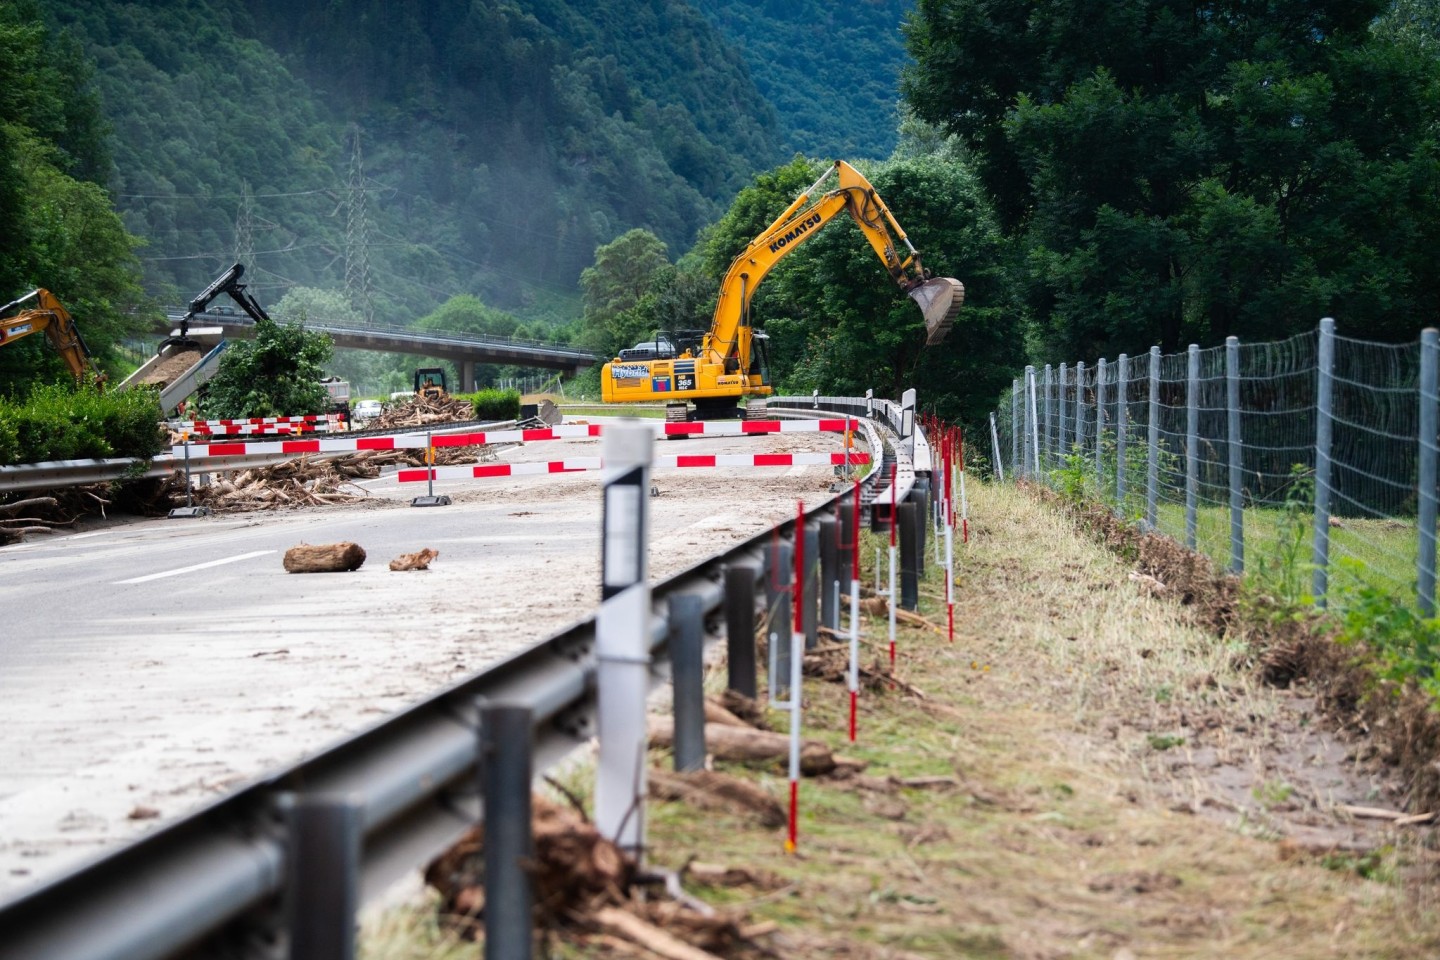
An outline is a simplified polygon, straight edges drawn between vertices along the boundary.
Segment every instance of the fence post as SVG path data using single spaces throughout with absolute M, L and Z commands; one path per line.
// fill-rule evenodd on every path
M 1063 464 L 1069 452 L 1069 447 L 1066 441 L 1069 426 L 1068 417 L 1068 401 L 1066 393 L 1068 369 L 1066 364 L 1062 363 L 1059 367 L 1059 384 L 1058 388 L 1059 398 L 1059 409 L 1058 413 L 1059 425 L 1056 452 L 1056 460 L 1057 466 Z
M 1025 400 L 1026 406 L 1027 422 L 1029 426 L 1029 448 L 1027 452 L 1033 477 L 1039 475 L 1039 430 L 1036 391 L 1036 374 L 1034 366 L 1029 364 L 1026 368 L 1026 395 Z
M 1012 427 L 1011 460 L 1012 474 L 1018 478 L 1022 473 L 1020 466 L 1020 437 L 1022 429 L 1020 406 L 1020 380 L 1015 378 L 1012 382 Z
M 1151 347 L 1149 357 L 1149 378 L 1147 454 L 1146 522 L 1151 531 L 1157 528 L 1158 491 L 1159 433 L 1159 391 L 1161 355 L 1159 345 Z
M 702 597 L 691 593 L 679 593 L 668 597 L 669 648 L 672 670 L 674 735 L 673 740 L 673 766 L 678 773 L 703 769 L 706 752 L 704 730 L 703 651 L 704 613 Z M 738 566 L 726 569 L 727 588 L 733 572 L 751 574 L 750 584 L 752 601 L 750 622 L 753 626 L 753 569 Z M 751 659 L 750 680 L 754 683 L 754 643 L 751 629 L 750 655 Z M 728 588 L 725 595 L 727 623 L 734 598 Z
M 999 482 L 1004 483 L 1004 474 L 995 415 L 993 411 L 989 415 L 991 438 L 992 436 L 992 446 L 994 454 L 994 464 L 997 476 Z
M 1054 383 L 1052 365 L 1047 363 L 1044 367 L 1044 440 L 1043 447 L 1045 454 L 1047 468 L 1054 465 L 1052 454 L 1053 446 L 1053 424 L 1054 400 L 1053 393 Z
M 1127 491 L 1127 453 L 1129 360 L 1127 354 L 1121 353 L 1118 358 L 1117 383 L 1117 421 L 1116 453 L 1117 457 L 1116 478 L 1116 505 L 1118 513 L 1122 518 L 1126 517 L 1125 502 Z
M 1312 587 L 1317 606 L 1324 608 L 1327 604 L 1331 462 L 1330 458 L 1333 427 L 1332 419 L 1334 342 L 1334 319 L 1326 317 L 1320 321 L 1317 363 L 1317 382 L 1313 548 L 1313 564 Z
M 1237 337 L 1231 336 L 1226 338 L 1227 418 L 1227 428 L 1229 455 L 1229 489 L 1231 570 L 1236 576 L 1244 573 L 1244 542 L 1242 489 L 1243 469 L 1240 402 L 1239 342 Z
M 1102 443 L 1104 434 L 1105 406 L 1105 383 L 1107 372 L 1107 361 L 1102 357 L 1097 364 L 1095 374 L 1096 419 L 1096 430 L 1094 448 L 1094 456 L 1097 482 L 1100 486 L 1100 495 L 1103 499 L 1103 486 L 1105 478 L 1102 454 Z
M 1435 616 L 1437 489 L 1437 431 L 1440 425 L 1440 395 L 1440 330 L 1428 328 L 1421 332 L 1419 403 L 1419 485 L 1418 494 L 1419 550 L 1417 562 L 1417 598 L 1420 611 L 1426 618 Z
M 1072 446 L 1076 449 L 1077 457 L 1077 464 L 1083 464 L 1084 420 L 1084 406 L 1083 397 L 1085 366 L 1082 360 L 1075 363 L 1075 381 L 1076 395 L 1074 425 L 1074 437 Z
M 527 959 L 532 956 L 532 882 L 527 868 L 534 855 L 531 800 L 533 721 L 530 707 L 516 705 L 488 704 L 481 705 L 480 777 L 484 811 L 485 835 L 483 874 L 486 897 L 485 924 L 485 960 Z
M 1187 394 L 1186 461 L 1186 546 L 1193 550 L 1197 548 L 1198 468 L 1198 438 L 1199 416 L 1198 400 L 1199 380 L 1199 349 L 1197 344 L 1190 344 L 1187 353 Z
M 293 960 L 351 960 L 355 955 L 355 926 L 359 892 L 362 811 L 356 800 L 345 796 L 298 796 L 288 811 L 289 844 L 286 912 L 289 932 L 289 957 Z
M 620 424 L 606 428 L 602 441 L 604 472 L 602 536 L 602 603 L 596 619 L 599 758 L 595 791 L 595 825 L 602 835 L 639 860 L 643 854 L 646 783 L 646 700 L 649 690 L 651 596 L 647 568 L 649 476 L 653 455 L 653 430 L 644 426 Z

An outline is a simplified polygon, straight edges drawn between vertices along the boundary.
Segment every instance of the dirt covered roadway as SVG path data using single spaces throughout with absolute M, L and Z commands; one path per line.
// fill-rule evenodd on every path
M 1434 826 L 1424 823 L 1401 827 L 1352 816 L 1344 807 L 1385 807 L 1394 796 L 1389 773 L 1357 760 L 1367 751 L 1330 733 L 1304 694 L 1260 685 L 1245 651 L 1193 624 L 1190 612 L 1132 575 L 1132 568 L 1083 535 L 1058 510 L 1014 489 L 972 488 L 972 544 L 959 552 L 955 642 L 925 626 L 901 628 L 899 672 L 912 690 L 865 690 L 858 744 L 847 744 L 844 687 L 821 679 L 806 680 L 806 734 L 869 763 L 862 775 L 805 780 L 798 855 L 782 853 L 784 830 L 730 815 L 652 801 L 649 825 L 653 862 L 679 871 L 698 859 L 749 875 L 730 886 L 712 866 L 691 876 L 687 889 L 766 934 L 730 957 L 939 958 L 1407 958 L 1440 954 Z M 421 924 L 391 916 L 371 926 L 366 957 L 460 957 L 462 950 L 416 936 Z M 607 937 L 579 933 L 554 952 L 559 957 L 649 956 Z M 784 802 L 783 768 L 725 765 Z M 921 612 L 943 627 L 942 587 L 932 564 L 922 591 Z M 886 623 L 866 623 L 867 664 L 881 660 Z M 669 766 L 669 755 L 656 750 L 653 765 Z
M 587 473 L 438 483 L 436 489 L 455 498 L 448 508 L 412 509 L 408 502 L 425 488 L 384 478 L 354 487 L 370 496 L 361 504 L 92 525 L 77 535 L 42 538 L 0 549 L 0 607 L 7 611 L 0 649 L 0 899 L 211 801 L 281 765 L 293 762 L 593 612 L 599 596 L 600 474 Z M 773 469 L 655 471 L 650 562 L 652 577 L 664 578 L 793 514 L 797 498 L 819 499 L 835 479 L 828 466 Z M 777 437 L 702 438 L 656 445 L 656 454 L 837 450 L 835 435 L 788 434 Z M 370 558 L 354 573 L 285 574 L 281 557 L 292 545 L 342 542 L 360 543 Z M 599 440 L 538 443 L 495 450 L 502 461 L 599 455 Z M 427 571 L 391 572 L 389 560 L 426 547 L 440 554 Z

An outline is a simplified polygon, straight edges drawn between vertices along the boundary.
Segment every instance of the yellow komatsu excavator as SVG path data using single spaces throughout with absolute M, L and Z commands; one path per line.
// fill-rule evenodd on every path
M 46 289 L 40 288 L 0 308 L 0 348 L 34 333 L 43 332 L 53 348 L 60 354 L 78 383 L 92 375 L 96 385 L 103 385 L 108 378 L 98 367 L 73 318 L 57 298 Z
M 693 401 L 697 420 L 736 416 L 736 401 L 745 396 L 762 397 L 773 393 L 763 333 L 753 330 L 749 303 L 759 283 L 779 261 L 843 211 L 851 216 L 896 283 L 919 305 L 925 318 L 927 347 L 940 343 L 949 332 L 964 300 L 964 287 L 957 279 L 931 276 L 894 216 L 865 177 L 846 162 L 838 161 L 807 190 L 798 196 L 731 264 L 723 280 L 710 330 L 655 339 L 627 350 L 601 368 L 602 401 L 609 403 L 666 401 L 672 408 L 686 410 Z M 812 201 L 812 196 L 832 174 L 838 175 L 839 186 Z M 903 254 L 896 248 L 896 237 L 905 249 Z

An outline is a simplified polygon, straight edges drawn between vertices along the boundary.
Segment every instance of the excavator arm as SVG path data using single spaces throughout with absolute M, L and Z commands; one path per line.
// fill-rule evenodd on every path
M 92 374 L 97 385 L 102 385 L 108 378 L 98 367 L 73 318 L 57 298 L 46 289 L 38 288 L 30 293 L 0 308 L 0 347 L 35 333 L 43 332 L 51 345 L 61 356 L 78 383 Z M 10 316 L 3 316 L 16 308 L 18 312 Z

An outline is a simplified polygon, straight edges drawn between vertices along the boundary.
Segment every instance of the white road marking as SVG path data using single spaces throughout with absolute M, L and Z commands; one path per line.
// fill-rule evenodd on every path
M 120 581 L 114 585 L 136 584 L 215 567 L 277 552 L 276 550 L 261 550 L 181 568 Z

